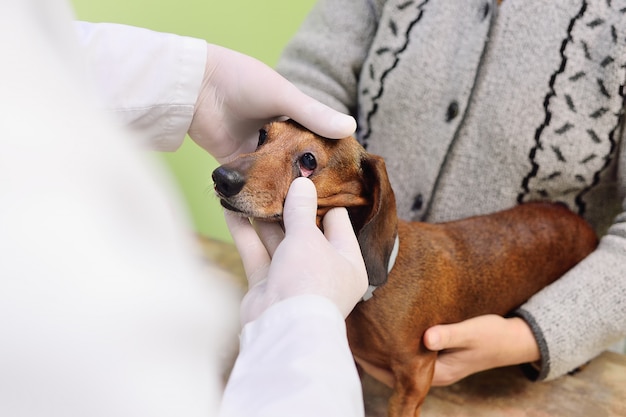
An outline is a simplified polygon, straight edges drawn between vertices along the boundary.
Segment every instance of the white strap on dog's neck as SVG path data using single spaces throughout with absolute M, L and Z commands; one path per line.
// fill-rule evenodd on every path
M 390 273 L 395 263 L 399 250 L 399 237 L 400 236 L 396 235 L 394 246 L 390 255 L 387 272 Z M 373 295 L 374 291 L 379 287 L 370 284 L 365 294 L 363 295 L 362 300 L 365 301 L 369 300 Z
M 395 264 L 399 251 L 399 237 L 400 236 L 396 235 L 394 246 L 390 255 L 388 266 L 388 274 L 390 273 Z

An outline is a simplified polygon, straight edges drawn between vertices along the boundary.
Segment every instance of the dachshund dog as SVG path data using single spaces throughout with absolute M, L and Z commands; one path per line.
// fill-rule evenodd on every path
M 318 195 L 318 224 L 331 207 L 346 207 L 348 211 L 363 254 L 371 288 L 376 288 L 371 297 L 358 303 L 346 321 L 349 344 L 357 364 L 374 377 L 389 372 L 394 376 L 393 393 L 389 401 L 389 417 L 417 417 L 430 387 L 437 353 L 427 349 L 421 340 L 425 330 L 436 324 L 453 323 L 484 314 L 506 315 L 545 286 L 557 279 L 594 250 L 598 242 L 596 234 L 584 220 L 559 204 L 537 202 L 522 204 L 508 210 L 451 222 L 436 224 L 398 221 L 394 197 L 382 158 L 368 153 L 352 138 L 333 140 L 319 137 L 292 121 L 271 123 L 261 130 L 257 151 L 243 155 L 215 170 L 213 176 L 216 192 L 225 208 L 249 217 L 280 221 L 284 202 L 291 181 L 299 176 L 309 177 L 315 184 Z

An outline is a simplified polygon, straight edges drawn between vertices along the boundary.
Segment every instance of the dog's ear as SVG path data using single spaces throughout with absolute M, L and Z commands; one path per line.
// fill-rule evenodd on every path
M 355 229 L 366 266 L 370 285 L 378 286 L 383 284 L 387 280 L 389 260 L 395 243 L 397 232 L 397 215 L 394 194 L 388 179 L 384 159 L 376 155 L 366 154 L 361 162 L 365 191 L 371 199 L 371 205 L 368 205 L 366 210 L 359 213 L 359 225 L 355 225 Z

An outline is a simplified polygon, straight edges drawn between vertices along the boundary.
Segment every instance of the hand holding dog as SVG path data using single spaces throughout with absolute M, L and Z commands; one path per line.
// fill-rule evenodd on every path
M 291 185 L 285 203 L 283 217 L 285 233 L 277 223 L 256 222 L 256 232 L 247 219 L 230 212 L 226 213 L 227 223 L 241 256 L 249 283 L 249 289 L 242 302 L 241 309 L 242 325 L 254 320 L 273 304 L 293 296 L 314 294 L 323 296 L 333 301 L 345 318 L 366 291 L 368 280 L 359 245 L 355 236 L 346 210 L 342 208 L 331 209 L 323 219 L 324 234 L 317 227 L 315 221 L 317 205 L 317 195 L 313 183 L 305 178 L 297 178 Z
M 534 362 L 540 359 L 539 349 L 530 329 L 524 320 L 520 318 L 505 318 L 492 314 L 475 317 L 458 323 L 433 326 L 426 331 L 423 338 L 425 346 L 431 350 L 439 352 L 435 365 L 434 375 L 431 386 L 445 386 L 453 384 L 472 374 L 494 368 Z M 395 385 L 393 373 L 377 370 L 376 378 L 391 387 Z
M 452 384 L 474 373 L 498 367 L 534 362 L 540 359 L 539 347 L 530 329 L 524 320 L 518 317 L 510 318 L 505 318 L 495 315 L 484 315 L 453 324 L 433 326 L 424 333 L 424 342 L 427 348 L 439 352 L 435 367 L 435 371 L 432 386 L 443 386 Z
M 209 152 L 221 163 L 227 162 L 239 154 L 253 151 L 256 147 L 258 139 L 258 129 L 267 122 L 282 116 L 287 116 L 322 136 L 332 138 L 343 138 L 355 132 L 356 121 L 351 117 L 335 111 L 306 95 L 268 66 L 253 58 L 219 46 L 207 44 L 207 60 L 204 78 L 191 125 L 188 131 L 190 137 L 200 146 Z

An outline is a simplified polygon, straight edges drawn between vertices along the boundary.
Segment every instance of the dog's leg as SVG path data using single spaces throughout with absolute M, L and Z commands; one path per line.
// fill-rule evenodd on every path
M 393 371 L 396 379 L 395 383 L 394 392 L 389 402 L 388 417 L 419 417 L 422 405 L 429 390 L 434 373 L 434 369 L 437 353 L 428 351 L 423 347 L 419 348 L 424 351 L 421 355 L 411 357 L 409 361 L 403 362 L 398 362 L 393 365 Z

